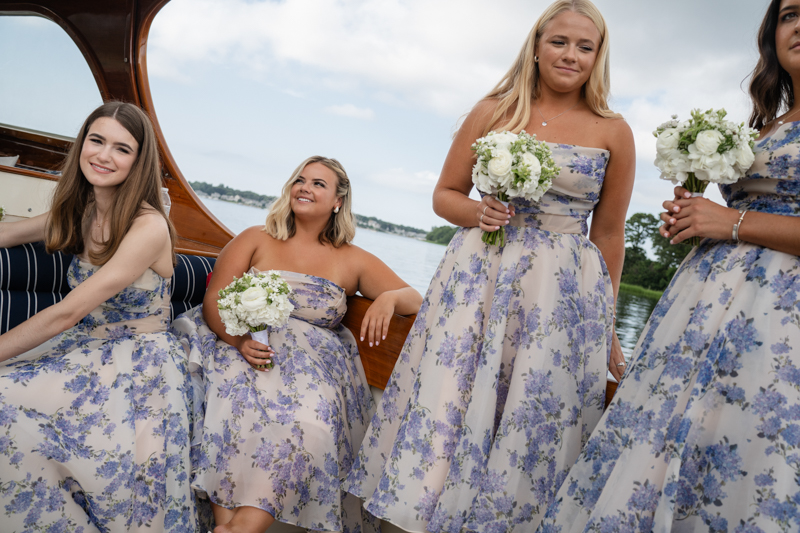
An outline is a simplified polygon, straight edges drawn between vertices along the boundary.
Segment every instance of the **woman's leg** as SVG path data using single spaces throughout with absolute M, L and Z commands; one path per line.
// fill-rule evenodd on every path
M 251 506 L 243 506 L 230 510 L 212 503 L 215 520 L 218 525 L 214 530 L 214 533 L 264 533 L 270 525 L 274 524 L 274 519 L 272 515 L 265 511 Z

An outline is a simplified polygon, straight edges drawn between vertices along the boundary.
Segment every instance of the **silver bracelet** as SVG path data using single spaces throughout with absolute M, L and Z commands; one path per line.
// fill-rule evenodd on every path
M 739 238 L 739 229 L 743 219 L 748 209 L 739 210 L 740 215 L 737 223 L 733 225 L 732 234 L 732 240 L 736 242 L 741 242 Z

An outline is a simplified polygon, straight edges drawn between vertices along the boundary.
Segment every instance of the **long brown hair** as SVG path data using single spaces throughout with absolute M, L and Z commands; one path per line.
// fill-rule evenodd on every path
M 110 224 L 110 238 L 99 245 L 99 250 L 89 252 L 90 263 L 100 266 L 104 265 L 115 253 L 138 215 L 142 213 L 144 202 L 163 216 L 168 225 L 172 245 L 173 265 L 176 260 L 174 249 L 176 238 L 175 230 L 165 211 L 161 198 L 161 184 L 160 163 L 155 134 L 148 116 L 135 105 L 122 102 L 107 102 L 93 111 L 85 121 L 63 164 L 61 177 L 55 190 L 46 228 L 45 243 L 48 252 L 60 251 L 73 254 L 82 254 L 85 248 L 84 236 L 85 226 L 94 208 L 94 194 L 92 186 L 85 177 L 80 167 L 80 153 L 91 126 L 98 118 L 113 118 L 131 134 L 139 145 L 137 157 L 126 179 L 118 186 L 108 213 Z
M 779 64 L 776 47 L 775 36 L 779 20 L 779 13 L 781 0 L 772 0 L 767 10 L 759 30 L 757 41 L 760 57 L 752 73 L 749 91 L 753 104 L 753 110 L 749 119 L 749 126 L 759 130 L 777 116 L 780 109 L 785 106 L 789 110 L 794 104 L 794 96 L 792 79 L 788 72 Z
M 607 101 L 610 90 L 610 72 L 609 37 L 606 23 L 602 15 L 595 5 L 588 0 L 557 0 L 546 9 L 535 23 L 512 66 L 502 79 L 484 98 L 499 100 L 497 107 L 483 134 L 488 133 L 502 121 L 508 112 L 513 111 L 512 119 L 502 128 L 516 133 L 524 128 L 530 117 L 532 99 L 540 98 L 541 92 L 538 64 L 534 59 L 536 48 L 547 24 L 556 16 L 566 11 L 572 11 L 588 18 L 594 23 L 600 33 L 601 41 L 592 71 L 587 81 L 581 89 L 581 93 L 592 112 L 604 118 L 621 118 L 621 115 L 610 110 Z
M 286 240 L 296 233 L 295 216 L 291 208 L 291 187 L 307 165 L 314 163 L 322 164 L 333 172 L 337 176 L 336 197 L 343 199 L 338 213 L 332 212 L 326 226 L 318 236 L 320 243 L 324 244 L 328 243 L 338 248 L 351 242 L 355 235 L 355 219 L 351 209 L 352 199 L 350 181 L 342 165 L 335 159 L 318 156 L 312 156 L 301 163 L 295 170 L 282 188 L 280 197 L 273 203 L 267 216 L 264 231 L 275 239 Z

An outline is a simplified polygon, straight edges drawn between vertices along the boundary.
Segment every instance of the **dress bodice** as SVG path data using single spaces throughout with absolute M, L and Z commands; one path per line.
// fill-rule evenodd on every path
M 149 267 L 140 277 L 127 287 L 101 304 L 82 320 L 81 325 L 91 331 L 92 336 L 103 338 L 128 333 L 151 333 L 159 331 L 166 331 L 169 323 L 170 311 L 169 313 L 171 279 L 163 278 Z M 67 276 L 69 286 L 73 289 L 90 277 L 102 267 L 83 261 L 76 256 L 72 259 Z
M 720 191 L 730 207 L 790 216 L 800 216 L 800 122 L 792 122 L 779 127 L 770 135 L 756 142 L 754 163 L 744 178 L 733 184 L 720 186 Z
M 294 272 L 279 270 L 281 275 L 293 290 L 290 299 L 295 307 L 290 316 L 316 326 L 332 329 L 339 325 L 347 310 L 346 294 L 344 289 L 335 283 L 324 278 Z M 257 269 L 251 268 L 249 273 L 259 273 Z
M 587 220 L 599 199 L 610 154 L 608 150 L 561 144 L 547 143 L 552 152 L 554 161 L 562 169 L 553 180 L 552 185 L 539 201 L 529 201 L 522 198 L 513 198 L 510 203 L 515 207 L 516 216 L 510 221 L 510 225 L 532 227 L 553 232 L 589 234 Z

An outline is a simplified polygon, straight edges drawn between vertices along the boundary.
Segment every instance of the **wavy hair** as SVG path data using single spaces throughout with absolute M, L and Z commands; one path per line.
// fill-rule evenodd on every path
M 484 99 L 498 99 L 498 104 L 492 117 L 483 133 L 485 135 L 501 122 L 509 111 L 514 110 L 510 120 L 503 129 L 518 133 L 527 123 L 530 117 L 532 100 L 540 97 L 541 91 L 538 64 L 534 59 L 536 48 L 547 24 L 556 16 L 566 11 L 571 11 L 589 18 L 596 26 L 601 38 L 597 55 L 591 74 L 581 90 L 581 94 L 594 114 L 607 118 L 621 118 L 621 115 L 610 110 L 607 101 L 610 90 L 610 66 L 608 29 L 603 16 L 594 4 L 588 0 L 557 0 L 546 9 L 535 23 L 511 68 L 494 88 L 486 95 Z
M 61 251 L 72 254 L 82 254 L 85 248 L 84 235 L 89 220 L 95 208 L 93 187 L 85 177 L 80 167 L 80 155 L 90 128 L 98 118 L 113 118 L 129 132 L 139 145 L 137 157 L 126 178 L 117 188 L 108 212 L 110 227 L 109 239 L 99 244 L 99 249 L 88 252 L 90 262 L 99 266 L 103 265 L 114 255 L 133 223 L 134 219 L 142 213 L 142 204 L 146 203 L 163 216 L 168 226 L 172 248 L 173 265 L 176 261 L 175 252 L 176 232 L 164 209 L 161 197 L 161 181 L 160 162 L 155 134 L 149 118 L 143 111 L 133 104 L 121 102 L 107 102 L 91 113 L 84 123 L 62 166 L 62 173 L 54 193 L 45 233 L 45 244 L 48 252 Z
M 779 64 L 776 47 L 775 36 L 779 20 L 780 0 L 772 0 L 762 21 L 757 38 L 759 54 L 759 59 L 751 75 L 749 91 L 753 104 L 753 109 L 749 119 L 749 126 L 759 130 L 777 117 L 780 108 L 792 109 L 794 103 L 794 97 L 792 80 L 790 74 Z
M 318 156 L 312 156 L 301 163 L 295 170 L 287 182 L 283 185 L 280 197 L 273 203 L 267 216 L 264 231 L 275 239 L 286 240 L 294 236 L 296 231 L 295 216 L 291 208 L 291 189 L 296 179 L 309 164 L 316 163 L 322 164 L 333 172 L 337 178 L 336 197 L 343 199 L 338 213 L 331 212 L 328 222 L 318 237 L 320 243 L 324 244 L 328 243 L 337 248 L 350 243 L 354 237 L 356 225 L 351 206 L 352 200 L 350 181 L 342 165 L 335 159 Z

